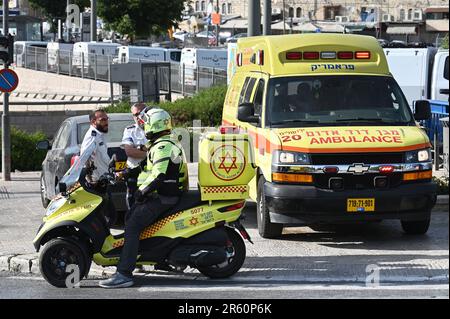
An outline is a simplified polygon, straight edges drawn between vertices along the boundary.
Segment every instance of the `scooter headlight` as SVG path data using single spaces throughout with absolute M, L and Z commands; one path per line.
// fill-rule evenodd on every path
M 58 198 L 60 199 L 53 200 L 49 205 L 46 212 L 46 217 L 47 217 L 53 214 L 60 208 L 63 206 L 66 200 L 65 198 Z

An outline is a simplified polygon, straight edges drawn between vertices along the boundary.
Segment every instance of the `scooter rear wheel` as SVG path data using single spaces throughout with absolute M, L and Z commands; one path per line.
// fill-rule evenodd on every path
M 63 288 L 67 287 L 70 284 L 77 284 L 81 279 L 85 277 L 87 269 L 87 259 L 86 261 L 87 252 L 82 250 L 85 248 L 70 241 L 59 238 L 51 240 L 44 245 L 39 257 L 39 265 L 42 276 L 52 285 L 56 287 Z M 67 272 L 69 265 L 74 265 L 77 267 L 75 272 Z M 73 279 L 68 277 L 73 273 Z M 79 278 L 74 277 L 78 274 Z
M 241 236 L 233 229 L 227 227 L 226 230 L 229 239 L 229 243 L 226 247 L 228 254 L 227 260 L 222 264 L 205 267 L 198 267 L 198 269 L 201 273 L 207 277 L 217 279 L 223 278 L 227 278 L 235 274 L 242 266 L 245 260 L 246 254 L 246 249 L 245 244 Z

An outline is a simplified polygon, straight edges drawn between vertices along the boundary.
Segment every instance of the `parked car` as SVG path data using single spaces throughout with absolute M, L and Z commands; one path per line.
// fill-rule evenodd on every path
M 61 179 L 79 155 L 81 144 L 90 124 L 88 115 L 69 117 L 61 125 L 52 141 L 45 140 L 37 144 L 38 149 L 48 150 L 47 154 L 42 164 L 42 171 L 40 179 L 41 197 L 44 208 L 48 205 L 51 199 L 58 194 L 57 186 Z M 125 127 L 133 123 L 132 115 L 125 113 L 119 113 L 115 114 L 109 114 L 109 131 L 106 135 L 106 139 L 108 146 L 108 151 L 109 157 L 116 153 L 118 164 L 124 166 L 127 158 L 124 150 L 120 147 L 123 133 Z M 119 183 L 110 189 L 113 201 L 117 211 L 126 211 L 126 206 L 125 196 L 126 194 L 126 187 L 124 183 Z
M 208 44 L 211 45 L 216 45 L 217 43 L 217 39 L 216 34 L 210 31 L 203 31 L 198 33 L 194 36 L 204 38 L 208 38 Z
M 226 39 L 226 43 L 236 43 L 239 38 L 244 38 L 248 36 L 248 34 L 246 33 L 240 33 L 236 34 Z
M 186 40 L 186 37 L 192 36 L 191 34 L 186 31 L 177 31 L 173 33 L 173 38 L 176 39 L 177 39 L 183 42 Z

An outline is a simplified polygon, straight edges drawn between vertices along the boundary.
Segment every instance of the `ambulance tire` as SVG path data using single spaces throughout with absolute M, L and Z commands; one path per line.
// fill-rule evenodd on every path
M 276 224 L 270 222 L 270 217 L 269 212 L 266 206 L 265 199 L 264 185 L 265 181 L 264 177 L 260 177 L 258 184 L 257 212 L 257 217 L 258 231 L 261 237 L 269 239 L 273 238 L 277 238 L 281 236 L 283 228 L 283 224 Z
M 421 235 L 426 234 L 428 230 L 430 225 L 430 219 L 425 219 L 427 220 L 411 221 L 401 221 L 402 228 L 405 233 L 409 235 Z

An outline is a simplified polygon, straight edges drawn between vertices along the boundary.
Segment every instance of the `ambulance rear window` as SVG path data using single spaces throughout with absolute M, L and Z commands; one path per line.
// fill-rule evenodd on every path
M 256 79 L 254 78 L 246 78 L 244 85 L 240 94 L 239 104 L 245 103 L 249 103 L 251 98 L 251 95 L 253 91 L 254 85 L 255 87 Z

